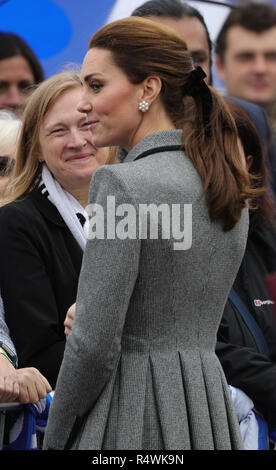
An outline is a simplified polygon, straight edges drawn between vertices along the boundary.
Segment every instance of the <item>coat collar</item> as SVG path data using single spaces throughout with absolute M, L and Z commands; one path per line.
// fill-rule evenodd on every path
M 182 129 L 173 130 L 161 131 L 153 133 L 145 137 L 144 139 L 137 143 L 123 159 L 123 163 L 128 162 L 134 161 L 140 154 L 154 148 L 159 147 L 174 145 L 182 145 L 182 133 L 183 133 Z
M 57 209 L 49 200 L 46 196 L 41 193 L 39 189 L 36 190 L 29 194 L 33 200 L 35 205 L 45 218 L 46 218 L 51 222 L 56 225 L 63 228 L 66 228 L 67 226 L 64 221 Z

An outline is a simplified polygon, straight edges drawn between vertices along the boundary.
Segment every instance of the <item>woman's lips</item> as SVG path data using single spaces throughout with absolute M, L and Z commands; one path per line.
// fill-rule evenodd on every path
M 96 126 L 96 123 L 97 125 L 99 121 L 95 121 L 97 120 L 93 121 L 89 121 L 89 123 L 88 123 L 91 129 Z
M 78 160 L 76 161 L 83 160 L 90 158 L 94 156 L 92 153 L 86 153 L 84 154 L 78 154 L 71 156 L 66 159 L 66 161 L 73 161 Z

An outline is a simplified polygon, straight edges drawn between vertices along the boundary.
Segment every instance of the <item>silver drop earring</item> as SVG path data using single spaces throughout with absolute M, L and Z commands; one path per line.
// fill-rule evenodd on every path
M 140 110 L 145 113 L 146 112 L 148 111 L 149 107 L 149 103 L 146 101 L 141 101 L 139 105 L 139 110 Z

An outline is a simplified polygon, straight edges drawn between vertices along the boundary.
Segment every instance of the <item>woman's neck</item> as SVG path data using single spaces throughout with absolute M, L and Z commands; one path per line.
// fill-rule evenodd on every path
M 66 189 L 82 206 L 84 209 L 87 205 L 88 201 L 89 188 L 89 184 L 87 188 L 81 188 L 79 189 L 75 188 L 71 189 L 70 187 L 70 190 Z
M 156 110 L 152 105 L 152 109 L 147 112 L 147 115 L 143 116 L 143 120 L 130 141 L 124 148 L 128 151 L 133 147 L 141 140 L 151 134 L 160 131 L 164 131 L 176 129 L 175 124 L 165 111 L 163 107 L 159 107 L 155 106 Z

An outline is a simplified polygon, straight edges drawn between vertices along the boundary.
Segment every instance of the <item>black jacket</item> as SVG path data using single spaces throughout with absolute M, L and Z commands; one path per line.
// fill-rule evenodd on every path
M 276 271 L 276 234 L 274 229 L 265 230 L 258 212 L 254 211 L 250 216 L 250 225 L 247 245 L 244 257 L 233 287 L 257 322 L 265 337 L 269 350 L 269 358 L 259 353 L 256 344 L 252 335 L 235 306 L 228 299 L 223 315 L 217 338 L 216 352 L 222 364 L 228 383 L 241 389 L 252 399 L 256 408 L 268 422 L 271 430 L 276 428 L 276 319 L 272 306 L 269 302 L 261 303 L 265 301 L 271 301 L 266 284 L 267 273 Z
M 64 321 L 67 310 L 76 300 L 77 286 L 83 253 L 55 207 L 49 200 L 38 191 L 34 191 L 14 202 L 5 206 L 0 209 L 0 287 L 5 309 L 5 318 L 18 355 L 19 367 L 36 367 L 48 380 L 54 389 L 65 346 Z

